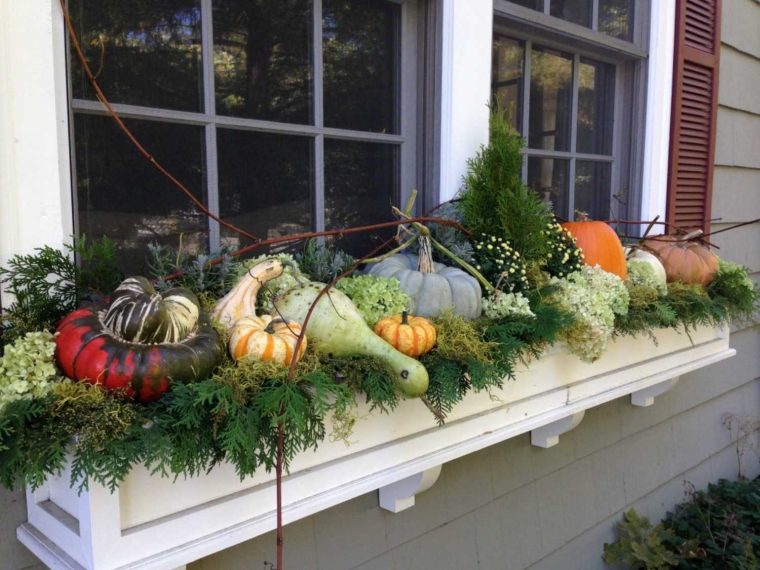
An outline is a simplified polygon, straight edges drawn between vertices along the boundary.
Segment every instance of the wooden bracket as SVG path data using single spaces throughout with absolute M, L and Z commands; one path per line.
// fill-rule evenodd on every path
M 577 427 L 585 416 L 585 409 L 535 429 L 531 431 L 531 441 L 532 445 L 544 448 L 553 447 L 559 443 L 559 436 Z
M 414 506 L 416 495 L 429 489 L 438 480 L 442 465 L 437 466 L 426 470 L 391 484 L 384 486 L 379 489 L 379 506 L 384 509 L 394 513 L 400 512 Z
M 631 394 L 631 404 L 635 406 L 646 407 L 653 405 L 655 398 L 662 395 L 674 387 L 678 383 L 679 377 L 677 376 L 632 393 Z

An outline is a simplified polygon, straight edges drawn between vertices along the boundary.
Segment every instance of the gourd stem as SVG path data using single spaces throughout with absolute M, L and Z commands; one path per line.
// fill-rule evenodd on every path
M 408 312 L 406 311 L 402 311 L 402 319 L 401 324 L 404 325 L 408 325 Z
M 431 238 L 432 245 L 474 277 L 475 277 L 487 292 L 493 292 L 495 289 L 493 285 L 476 269 L 470 264 L 459 257 L 436 240 Z

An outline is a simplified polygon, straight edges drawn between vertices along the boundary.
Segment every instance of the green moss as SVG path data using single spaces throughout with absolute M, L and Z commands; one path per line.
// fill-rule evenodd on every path
M 433 320 L 437 335 L 437 340 L 435 352 L 438 357 L 449 360 L 464 362 L 471 360 L 482 362 L 492 362 L 492 353 L 495 347 L 494 343 L 483 340 L 482 331 L 474 322 L 457 315 L 450 311 L 446 311 Z

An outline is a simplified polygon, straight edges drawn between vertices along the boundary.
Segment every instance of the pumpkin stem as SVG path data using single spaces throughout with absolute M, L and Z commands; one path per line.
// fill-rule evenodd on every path
M 401 324 L 404 325 L 408 325 L 408 313 L 405 309 L 402 313 L 402 317 Z
M 589 214 L 587 212 L 579 210 L 575 210 L 575 221 L 578 221 L 585 222 L 590 220 Z
M 692 240 L 700 236 L 704 233 L 702 229 L 696 229 L 678 238 L 679 240 L 684 242 Z
M 432 257 L 432 239 L 429 233 L 429 229 L 423 227 L 425 231 L 420 230 L 420 234 L 418 239 L 419 245 L 418 270 L 422 273 L 435 273 L 434 263 Z

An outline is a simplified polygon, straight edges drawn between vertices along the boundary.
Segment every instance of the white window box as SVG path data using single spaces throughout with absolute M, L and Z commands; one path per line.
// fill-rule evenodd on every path
M 533 445 L 548 447 L 557 443 L 559 435 L 577 425 L 587 409 L 629 394 L 633 405 L 650 405 L 655 397 L 671 387 L 680 375 L 735 355 L 725 330 L 703 328 L 688 336 L 671 331 L 659 331 L 657 346 L 648 338 L 618 339 L 596 364 L 584 364 L 559 346 L 519 371 L 517 381 L 506 382 L 503 390 L 469 395 L 450 415 L 445 426 L 439 428 L 420 400 L 404 400 L 393 414 L 387 415 L 361 407 L 349 446 L 341 441 L 324 441 L 316 451 L 298 455 L 283 483 L 284 522 L 292 522 L 379 488 L 381 506 L 395 512 L 414 505 L 414 494 L 432 485 L 442 464 L 531 430 Z M 99 569 L 132 568 L 174 568 L 273 530 L 276 524 L 274 473 L 262 472 L 241 482 L 229 466 L 219 466 L 207 475 L 174 481 L 150 475 L 145 469 L 136 468 L 113 494 L 96 483 L 80 496 L 68 486 L 68 473 L 50 479 L 37 491 L 27 490 L 28 521 L 17 529 L 17 537 L 50 567 Z

